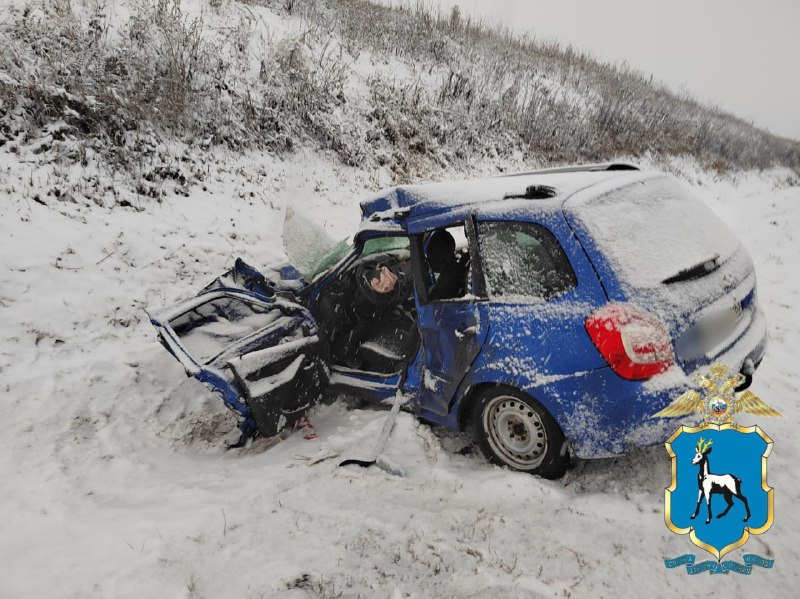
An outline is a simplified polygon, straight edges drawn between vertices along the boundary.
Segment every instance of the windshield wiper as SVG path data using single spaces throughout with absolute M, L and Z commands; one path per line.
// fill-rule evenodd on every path
M 673 275 L 661 281 L 662 284 L 668 284 L 700 278 L 718 269 L 721 265 L 719 254 L 715 254 L 712 258 L 699 263 L 691 267 L 684 269 Z

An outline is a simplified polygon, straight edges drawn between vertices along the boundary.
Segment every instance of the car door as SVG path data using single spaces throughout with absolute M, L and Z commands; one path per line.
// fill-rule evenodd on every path
M 470 218 L 428 230 L 413 236 L 411 245 L 419 330 L 422 347 L 417 397 L 418 407 L 422 414 L 444 417 L 448 414 L 451 400 L 486 338 L 488 326 L 485 297 L 479 278 L 474 276 L 478 263 L 478 257 L 473 224 Z M 463 251 L 469 259 L 464 292 L 455 297 L 432 299 L 429 292 L 435 283 L 435 273 L 431 272 L 425 246 L 433 232 L 439 230 L 463 231 Z
M 316 322 L 308 310 L 295 299 L 294 291 L 302 287 L 302 279 L 290 266 L 277 270 L 268 278 L 238 259 L 234 268 L 204 289 L 195 297 L 149 315 L 162 344 L 184 367 L 188 376 L 193 376 L 216 392 L 228 407 L 240 415 L 242 432 L 248 436 L 257 430 L 266 436 L 274 435 L 302 415 L 320 396 L 326 380 L 325 368 L 318 356 L 319 341 Z
M 490 337 L 483 349 L 480 366 L 484 369 L 483 379 L 492 378 L 530 393 L 543 403 L 562 382 L 607 365 L 586 333 L 585 321 L 595 310 L 607 302 L 603 289 L 591 265 L 560 214 L 530 214 L 503 218 L 498 215 L 480 215 L 476 224 L 481 267 L 490 300 L 488 314 L 492 324 Z M 546 408 L 556 412 L 569 403 L 555 401 Z

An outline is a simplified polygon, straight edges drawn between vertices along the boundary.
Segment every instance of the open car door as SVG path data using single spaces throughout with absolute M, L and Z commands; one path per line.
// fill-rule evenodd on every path
M 162 344 L 184 367 L 188 376 L 193 376 L 217 393 L 227 406 L 239 415 L 243 441 L 257 431 L 266 436 L 273 436 L 302 416 L 319 398 L 327 381 L 326 370 L 318 355 L 317 325 L 309 311 L 298 302 L 294 293 L 304 285 L 302 279 L 295 269 L 287 267 L 271 272 L 269 279 L 237 258 L 234 268 L 201 291 L 196 297 L 149 315 Z

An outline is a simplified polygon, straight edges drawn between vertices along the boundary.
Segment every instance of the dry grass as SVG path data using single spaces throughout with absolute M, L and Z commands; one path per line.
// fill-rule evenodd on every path
M 702 105 L 686 94 L 676 94 L 628 67 L 601 63 L 588 54 L 493 29 L 466 19 L 456 9 L 448 15 L 433 13 L 421 6 L 411 10 L 393 10 L 361 0 L 342 0 L 338 2 L 306 2 L 304 17 L 340 36 L 347 47 L 421 64 L 435 74 L 433 87 L 414 81 L 373 80 L 376 104 L 394 120 L 413 121 L 415 134 L 403 150 L 481 156 L 508 155 L 520 151 L 527 160 L 550 162 L 604 160 L 617 155 L 689 155 L 714 168 L 754 168 L 780 164 L 796 166 L 800 163 L 800 144 L 770 134 L 716 108 Z

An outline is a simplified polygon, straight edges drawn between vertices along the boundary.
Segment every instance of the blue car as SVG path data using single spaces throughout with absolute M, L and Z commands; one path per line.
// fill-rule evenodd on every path
M 663 443 L 668 433 L 663 422 L 650 418 L 692 385 L 692 374 L 719 360 L 750 378 L 765 354 L 766 322 L 757 302 L 754 266 L 746 250 L 710 210 L 673 176 L 620 164 L 603 164 L 555 169 L 451 183 L 397 186 L 361 202 L 362 222 L 358 232 L 302 273 L 290 265 L 260 272 L 241 261 L 194 298 L 150 316 L 162 343 L 192 375 L 209 387 L 240 417 L 243 440 L 255 434 L 270 436 L 293 424 L 330 388 L 382 402 L 401 393 L 417 417 L 448 428 L 469 430 L 490 462 L 552 478 L 564 473 L 571 455 L 586 458 L 618 455 L 630 447 Z

